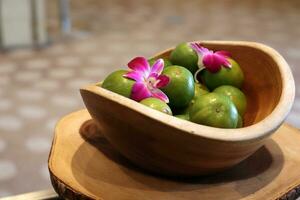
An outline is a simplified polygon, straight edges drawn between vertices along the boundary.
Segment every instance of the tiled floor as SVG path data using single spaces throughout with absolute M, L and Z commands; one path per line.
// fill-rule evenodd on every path
M 236 1 L 231 0 L 221 1 L 197 0 L 186 1 L 180 0 L 172 0 L 162 1 L 154 0 L 140 1 L 136 0 L 124 1 L 113 1 L 109 0 L 101 1 L 91 0 L 85 1 L 73 0 L 72 5 L 72 18 L 74 25 L 74 32 L 82 37 L 63 43 L 56 43 L 40 51 L 21 50 L 0 54 L 0 197 L 20 193 L 51 187 L 47 170 L 47 158 L 53 134 L 54 125 L 59 118 L 68 113 L 83 107 L 82 101 L 78 91 L 79 87 L 85 84 L 101 80 L 110 72 L 125 65 L 133 57 L 139 55 L 149 56 L 158 51 L 174 45 L 182 41 L 201 40 L 247 40 L 265 43 L 277 49 L 286 59 L 293 70 L 297 87 L 300 83 L 300 69 L 298 65 L 300 61 L 300 1 L 296 0 L 285 1 L 273 0 L 260 1 L 256 0 Z M 300 128 L 300 88 L 297 88 L 297 97 L 292 111 L 286 121 Z

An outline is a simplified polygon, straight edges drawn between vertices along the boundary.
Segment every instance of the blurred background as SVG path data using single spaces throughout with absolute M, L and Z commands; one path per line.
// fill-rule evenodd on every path
M 43 189 L 51 188 L 47 166 L 47 160 L 53 136 L 55 123 L 64 115 L 84 107 L 79 92 L 79 87 L 85 84 L 102 80 L 108 73 L 125 66 L 129 60 L 135 56 L 151 56 L 156 52 L 175 45 L 183 41 L 202 40 L 244 40 L 260 42 L 271 46 L 281 53 L 289 64 L 293 71 L 297 89 L 296 100 L 287 122 L 300 129 L 300 90 L 298 86 L 300 82 L 300 1 L 294 0 L 285 1 L 279 0 L 246 0 L 242 1 L 226 0 L 219 1 L 199 0 L 84 0 L 0 0 L 0 155 L 0 197 Z

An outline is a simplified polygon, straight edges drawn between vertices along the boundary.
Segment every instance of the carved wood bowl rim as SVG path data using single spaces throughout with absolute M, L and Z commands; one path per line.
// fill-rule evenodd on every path
M 145 115 L 150 118 L 177 129 L 186 134 L 191 134 L 205 138 L 214 140 L 232 142 L 245 142 L 261 140 L 275 132 L 281 125 L 291 109 L 295 95 L 295 85 L 292 73 L 289 66 L 283 57 L 274 49 L 266 45 L 257 42 L 237 41 L 194 41 L 196 42 L 200 42 L 204 44 L 240 46 L 249 47 L 262 51 L 272 57 L 278 68 L 280 73 L 282 84 L 282 89 L 279 101 L 271 113 L 261 121 L 252 125 L 246 127 L 235 129 L 226 129 L 210 127 L 179 119 L 149 108 L 139 103 L 115 93 L 102 88 L 93 84 L 82 87 L 81 90 L 86 90 L 103 97 L 109 100 L 127 107 L 142 115 Z M 153 56 L 155 57 L 169 52 L 172 48 L 171 48 Z

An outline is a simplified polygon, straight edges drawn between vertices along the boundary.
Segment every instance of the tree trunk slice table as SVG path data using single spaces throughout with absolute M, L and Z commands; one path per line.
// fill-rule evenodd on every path
M 173 178 L 158 176 L 147 172 L 137 167 L 113 149 L 106 139 L 101 135 L 101 125 L 96 125 L 91 118 L 87 110 L 81 110 L 65 116 L 57 125 L 48 163 L 52 184 L 57 193 L 62 197 L 68 199 L 134 200 L 140 199 L 147 200 L 172 200 L 223 199 L 296 199 L 300 194 L 300 133 L 297 129 L 285 124 L 268 140 L 264 146 L 247 159 L 234 167 L 216 175 L 187 178 Z

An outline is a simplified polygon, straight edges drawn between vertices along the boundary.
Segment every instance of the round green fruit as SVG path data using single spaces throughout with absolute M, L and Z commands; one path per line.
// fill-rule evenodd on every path
M 172 112 L 170 108 L 166 103 L 161 100 L 157 98 L 150 97 L 150 98 L 143 99 L 140 103 L 151 108 L 167 114 L 170 115 L 172 115 Z
M 123 70 L 120 70 L 116 71 L 107 76 L 101 85 L 101 87 L 106 89 L 124 96 L 130 98 L 132 88 L 135 82 L 135 81 L 132 80 L 124 77 L 122 76 L 128 72 L 129 71 Z
M 202 84 L 200 83 L 195 83 L 195 93 L 193 98 L 190 103 L 188 107 L 188 109 L 186 109 L 184 113 L 188 113 L 189 111 L 189 110 L 197 99 L 198 98 L 201 96 L 209 93 L 208 89 Z
M 195 102 L 192 106 L 189 113 L 190 119 L 193 122 L 204 125 L 220 128 L 236 128 L 238 121 L 238 113 L 236 108 L 232 101 L 227 97 L 223 95 L 215 93 L 211 93 L 200 96 Z
M 242 128 L 243 126 L 243 120 L 241 116 L 239 114 L 238 117 L 238 121 L 236 129 L 237 128 Z
M 200 83 L 194 83 L 195 87 L 194 91 L 194 95 L 193 99 L 192 99 L 187 107 L 177 108 L 175 108 L 173 109 L 175 114 L 180 115 L 184 115 L 188 114 L 189 110 L 189 109 L 197 98 L 202 95 L 209 93 L 208 89 L 202 84 Z
M 163 71 L 163 74 L 169 77 L 170 78 L 170 82 L 169 83 L 166 87 L 160 89 L 165 93 L 168 96 L 170 103 L 169 103 L 171 107 L 183 107 L 188 106 L 188 105 L 194 96 L 194 83 L 193 76 L 190 71 L 183 67 L 173 65 L 175 66 L 170 66 Z
M 188 43 L 182 43 L 178 45 L 177 45 L 175 49 L 171 52 L 170 57 L 170 61 L 175 65 L 177 65 L 182 66 L 186 68 L 193 74 L 197 71 L 198 67 L 198 56 L 196 52 L 192 49 Z
M 165 68 L 172 65 L 171 61 L 168 59 L 167 58 L 163 58 L 164 62 L 164 68 Z M 152 58 L 148 60 L 150 66 L 152 66 L 154 64 L 157 59 L 153 58 Z
M 228 85 L 222 85 L 224 86 L 217 87 L 213 92 L 221 94 L 226 96 L 230 98 L 235 105 L 240 115 L 243 116 L 246 110 L 247 105 L 247 101 L 246 97 L 242 91 L 235 87 Z
M 203 84 L 199 83 L 195 83 L 195 92 L 194 99 L 195 99 L 202 95 L 210 93 L 209 92 L 209 91 Z
M 201 77 L 208 89 L 213 90 L 217 87 L 223 85 L 231 85 L 240 89 L 242 85 L 244 80 L 244 75 L 242 70 L 237 62 L 232 59 L 228 59 L 232 66 L 231 68 L 227 68 L 223 67 L 217 72 L 216 73 L 212 73 L 205 69 L 201 73 Z

